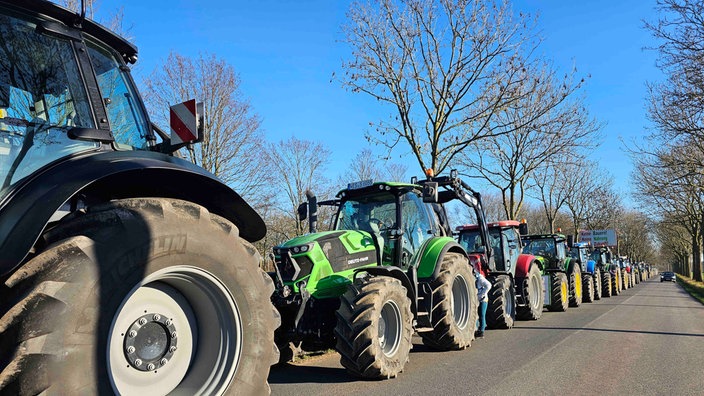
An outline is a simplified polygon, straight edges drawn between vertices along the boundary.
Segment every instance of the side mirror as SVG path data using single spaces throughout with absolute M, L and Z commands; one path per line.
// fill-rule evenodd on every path
M 423 189 L 422 194 L 423 202 L 430 203 L 438 203 L 438 182 L 427 182 L 423 184 Z
M 304 221 L 307 217 L 308 208 L 308 204 L 309 203 L 305 202 L 299 205 L 297 209 L 298 217 L 299 221 Z
M 573 245 L 574 241 L 573 235 L 568 235 L 567 238 L 567 244 L 570 249 Z
M 523 222 L 521 222 L 518 229 L 520 235 L 528 235 L 528 228 L 527 223 Z

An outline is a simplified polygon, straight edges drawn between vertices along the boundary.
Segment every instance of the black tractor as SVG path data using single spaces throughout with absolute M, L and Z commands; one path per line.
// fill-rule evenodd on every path
M 176 155 L 178 149 L 203 137 L 199 134 L 178 144 L 151 124 L 127 66 L 138 58 L 134 45 L 80 14 L 41 0 L 0 0 L 0 394 L 120 394 L 124 395 L 181 394 L 268 394 L 268 367 L 279 358 L 272 338 L 279 319 L 270 301 L 274 282 L 259 268 L 260 256 L 251 243 L 262 238 L 267 230 L 260 216 L 234 191 L 211 174 Z

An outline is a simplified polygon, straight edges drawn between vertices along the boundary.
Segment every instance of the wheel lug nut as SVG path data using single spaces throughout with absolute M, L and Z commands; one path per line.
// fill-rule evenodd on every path
M 138 323 L 143 326 L 144 325 L 148 322 L 147 321 L 145 318 L 140 318 L 142 319 L 139 319 Z
M 169 319 L 168 318 L 165 322 L 166 327 L 167 326 L 170 326 L 172 323 L 173 322 Z
M 161 366 L 163 366 L 167 364 L 168 362 L 169 361 L 165 358 L 162 358 L 159 363 L 160 363 Z
M 142 361 L 141 359 L 136 359 L 134 362 L 135 365 L 137 366 L 141 366 L 143 362 Z
M 127 349 L 127 353 L 130 354 L 134 353 L 135 351 L 135 347 L 133 346 L 129 346 Z
M 131 330 L 128 334 L 128 335 L 130 338 L 134 338 L 137 334 L 138 333 L 134 330 Z
M 154 314 L 153 319 L 155 321 L 159 321 L 161 318 L 162 317 L 158 314 Z
M 176 346 L 171 346 L 169 350 L 171 351 L 169 352 L 174 352 L 178 349 L 177 348 Z
M 150 362 L 147 366 L 147 370 L 149 370 L 150 371 L 155 369 L 155 365 L 151 363 Z
M 177 336 L 177 334 L 175 331 L 171 333 L 171 337 L 174 338 L 178 337 Z

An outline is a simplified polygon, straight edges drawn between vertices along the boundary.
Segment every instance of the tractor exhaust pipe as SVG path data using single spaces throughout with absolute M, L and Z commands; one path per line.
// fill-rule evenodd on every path
M 306 190 L 306 196 L 308 201 L 309 223 L 309 233 L 317 233 L 317 224 L 318 216 L 317 209 L 318 211 L 317 199 L 311 190 Z

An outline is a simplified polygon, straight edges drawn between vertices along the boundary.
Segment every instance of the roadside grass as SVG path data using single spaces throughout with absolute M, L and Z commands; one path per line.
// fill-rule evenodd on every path
M 698 282 L 691 279 L 683 276 L 679 274 L 676 274 L 677 279 L 679 284 L 692 296 L 703 304 L 704 304 L 704 282 Z

